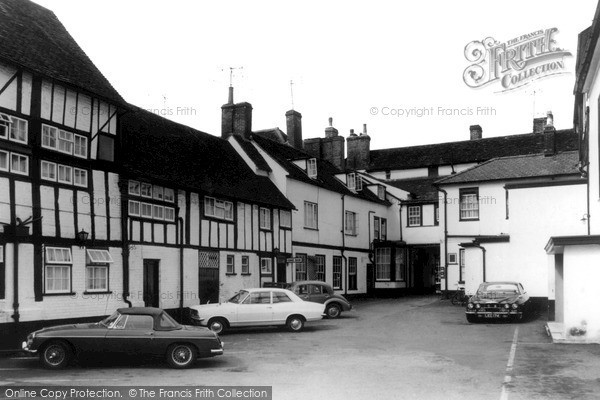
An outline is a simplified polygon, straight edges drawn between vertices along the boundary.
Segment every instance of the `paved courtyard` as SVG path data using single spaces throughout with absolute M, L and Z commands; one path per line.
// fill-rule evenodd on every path
M 600 345 L 555 345 L 550 342 L 541 319 L 518 324 L 490 323 L 470 325 L 466 323 L 463 310 L 435 297 L 406 297 L 398 299 L 379 299 L 355 301 L 356 310 L 342 315 L 340 319 L 308 324 L 305 331 L 295 334 L 279 329 L 244 329 L 223 335 L 226 355 L 201 361 L 193 369 L 181 371 L 169 369 L 164 363 L 145 360 L 86 360 L 63 371 L 48 371 L 40 368 L 36 359 L 21 357 L 7 357 L 0 359 L 0 384 L 45 385 L 224 385 L 273 385 L 273 399 L 594 399 L 600 398 Z

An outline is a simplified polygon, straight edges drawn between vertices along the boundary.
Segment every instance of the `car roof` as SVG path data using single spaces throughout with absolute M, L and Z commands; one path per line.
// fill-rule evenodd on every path
M 518 285 L 521 283 L 514 281 L 492 281 L 490 282 L 483 282 L 482 284 L 488 285 L 499 284 L 513 284 Z
M 290 285 L 294 285 L 313 284 L 318 284 L 320 285 L 331 286 L 330 284 L 323 281 L 312 280 L 309 280 L 305 281 L 297 281 L 290 283 Z
M 248 292 L 267 291 L 285 292 L 289 292 L 289 290 L 281 288 L 275 288 L 268 287 L 264 288 L 248 288 L 242 289 L 239 291 L 243 290 Z
M 129 308 L 119 308 L 117 311 L 122 314 L 131 315 L 150 315 L 154 316 L 159 315 L 163 313 L 163 310 L 159 308 L 147 307 L 133 307 Z

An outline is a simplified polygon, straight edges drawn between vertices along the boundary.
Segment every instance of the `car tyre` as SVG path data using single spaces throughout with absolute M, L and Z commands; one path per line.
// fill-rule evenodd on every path
M 197 353 L 196 349 L 193 345 L 185 343 L 179 343 L 169 346 L 167 353 L 167 361 L 171 367 L 179 369 L 188 368 L 195 362 Z
M 476 315 L 468 314 L 466 314 L 466 318 L 469 323 L 475 323 L 477 322 L 477 318 Z
M 299 332 L 303 330 L 305 321 L 303 317 L 298 315 L 293 315 L 288 318 L 286 325 L 288 329 L 289 330 L 293 332 Z
M 69 363 L 72 357 L 72 351 L 70 347 L 66 342 L 60 341 L 52 341 L 45 345 L 39 355 L 40 361 L 45 368 L 52 369 L 61 369 L 66 367 Z
M 340 306 L 336 303 L 331 303 L 326 307 L 326 311 L 325 311 L 328 318 L 332 319 L 336 319 L 340 316 L 342 311 Z
M 208 325 L 207 325 L 209 329 L 218 334 L 222 334 L 227 330 L 228 326 L 227 322 L 225 319 L 221 318 L 214 318 L 210 320 L 209 319 Z

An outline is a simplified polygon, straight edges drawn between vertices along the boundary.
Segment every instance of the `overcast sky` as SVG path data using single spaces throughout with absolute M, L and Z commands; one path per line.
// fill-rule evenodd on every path
M 280 127 L 285 131 L 285 112 L 292 108 L 291 81 L 294 108 L 303 114 L 303 138 L 322 136 L 329 116 L 344 137 L 353 128 L 358 132 L 367 123 L 373 149 L 468 139 L 469 125 L 481 124 L 484 137 L 531 132 L 533 118 L 553 110 L 556 128 L 572 128 L 574 70 L 578 34 L 592 23 L 597 0 L 558 1 L 526 0 L 493 2 L 458 0 L 339 2 L 240 1 L 144 0 L 34 0 L 53 11 L 92 60 L 127 101 L 208 133 L 220 135 L 220 106 L 226 102 L 231 67 L 235 67 L 233 79 L 236 101 L 247 101 L 253 105 L 253 130 Z M 470 64 L 463 55 L 468 42 L 491 37 L 501 43 L 531 32 L 556 27 L 559 31 L 554 36 L 557 46 L 571 52 L 573 56 L 564 59 L 566 73 L 535 81 L 521 89 L 506 92 L 497 84 L 477 89 L 470 88 L 463 82 L 463 72 Z M 386 115 L 397 109 L 428 109 L 431 115 L 402 117 Z M 447 115 L 447 108 L 471 115 Z

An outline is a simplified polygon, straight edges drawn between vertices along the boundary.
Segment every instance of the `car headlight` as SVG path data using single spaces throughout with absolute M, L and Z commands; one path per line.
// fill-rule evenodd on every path
M 505 304 L 504 307 L 506 309 L 510 308 L 510 305 L 509 304 Z
M 512 306 L 513 309 L 517 309 L 518 307 L 519 306 L 515 303 L 513 303 Z
M 473 309 L 474 307 L 475 306 L 471 303 L 470 303 L 466 306 L 470 309 Z
M 480 304 L 476 304 L 475 306 L 477 309 L 481 308 L 481 305 Z

